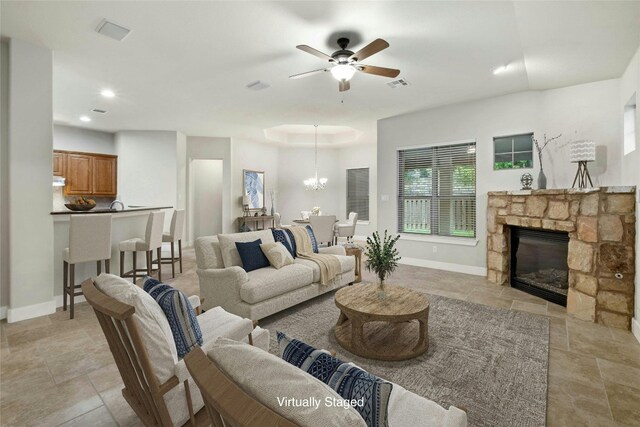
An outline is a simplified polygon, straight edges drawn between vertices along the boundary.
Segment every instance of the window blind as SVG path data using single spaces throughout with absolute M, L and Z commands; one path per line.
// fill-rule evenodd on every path
M 347 201 L 346 205 L 347 210 L 346 214 L 348 218 L 349 212 L 357 212 L 359 220 L 369 220 L 369 168 L 359 168 L 355 169 L 347 169 Z
M 476 237 L 476 144 L 470 143 L 398 150 L 398 232 L 409 233 L 448 236 Z

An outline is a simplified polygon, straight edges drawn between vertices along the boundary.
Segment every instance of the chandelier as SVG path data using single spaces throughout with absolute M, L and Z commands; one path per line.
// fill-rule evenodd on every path
M 311 190 L 316 191 L 325 189 L 326 184 L 328 180 L 325 178 L 318 178 L 318 166 L 317 168 L 318 160 L 317 161 L 318 145 L 317 139 L 318 131 L 318 125 L 314 125 L 315 129 L 315 175 L 312 177 L 304 180 L 305 190 Z

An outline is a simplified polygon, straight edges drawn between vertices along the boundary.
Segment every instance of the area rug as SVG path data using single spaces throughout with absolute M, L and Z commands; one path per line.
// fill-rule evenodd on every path
M 340 313 L 334 303 L 334 293 L 329 293 L 259 321 L 260 326 L 271 331 L 270 352 L 277 354 L 276 330 L 320 348 L 335 350 L 339 359 L 353 362 L 374 374 L 398 384 L 447 408 L 451 405 L 466 408 L 470 426 L 545 426 L 549 340 L 549 320 L 543 317 L 466 302 L 429 294 L 430 308 L 428 331 L 430 349 L 418 358 L 399 362 L 389 362 L 366 359 L 349 353 L 336 342 L 332 331 Z

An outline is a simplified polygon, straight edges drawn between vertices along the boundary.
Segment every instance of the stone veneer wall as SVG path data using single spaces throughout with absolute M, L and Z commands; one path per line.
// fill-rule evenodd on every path
M 634 248 L 635 236 L 635 187 L 604 187 L 587 189 L 532 190 L 493 192 L 488 192 L 487 229 L 487 280 L 499 284 L 508 286 L 510 278 L 510 226 L 544 229 L 568 232 L 570 237 L 568 253 L 569 281 L 567 312 L 579 318 L 619 328 L 628 329 L 633 315 L 635 260 Z

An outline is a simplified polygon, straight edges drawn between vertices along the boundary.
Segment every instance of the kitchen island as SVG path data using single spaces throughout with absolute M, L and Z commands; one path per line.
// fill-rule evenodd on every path
M 149 207 L 145 206 L 135 207 L 131 207 L 120 210 L 116 209 L 102 208 L 95 208 L 91 210 L 87 211 L 74 211 L 66 209 L 63 211 L 52 211 L 50 215 L 64 215 L 87 214 L 99 214 L 108 213 L 117 214 L 118 216 L 132 212 L 148 211 L 152 211 L 166 209 L 172 209 L 172 206 Z
M 165 212 L 165 231 L 170 226 L 173 206 L 150 206 L 148 207 L 134 207 L 121 210 L 112 210 L 96 208 L 88 212 L 65 211 L 56 211 L 52 212 L 54 228 L 54 294 L 60 306 L 62 299 L 63 264 L 62 252 L 69 244 L 69 229 L 71 216 L 81 214 L 112 214 L 111 247 L 110 273 L 119 275 L 120 268 L 119 259 L 119 242 L 135 237 L 144 238 L 146 229 L 147 221 L 150 212 L 161 210 Z M 77 284 L 91 277 L 96 278 L 96 262 L 76 264 L 75 276 Z M 131 253 L 125 259 L 125 271 L 131 270 Z M 145 268 L 145 256 L 138 256 L 138 268 Z M 75 301 L 82 301 L 81 297 L 77 297 Z M 170 269 L 170 267 L 162 266 Z

